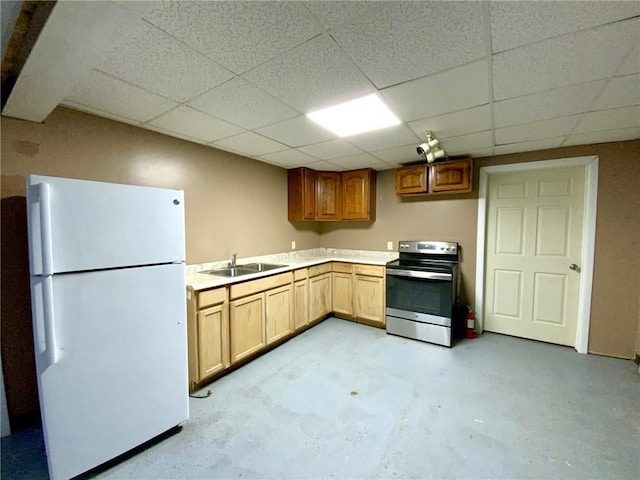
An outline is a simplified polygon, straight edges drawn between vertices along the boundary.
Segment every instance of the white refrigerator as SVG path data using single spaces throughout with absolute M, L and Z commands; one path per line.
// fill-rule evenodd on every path
M 186 421 L 188 416 L 184 214 L 184 193 L 180 191 L 31 175 L 27 180 L 28 223 L 33 323 L 40 404 L 49 472 L 52 479 L 67 479 L 87 471 Z

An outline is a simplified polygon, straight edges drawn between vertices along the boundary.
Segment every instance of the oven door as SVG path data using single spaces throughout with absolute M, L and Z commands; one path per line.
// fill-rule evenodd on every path
M 453 275 L 448 273 L 420 271 L 416 270 L 394 269 L 388 268 L 386 280 L 387 284 L 386 300 L 387 314 L 425 323 L 431 323 L 450 327 L 453 307 Z

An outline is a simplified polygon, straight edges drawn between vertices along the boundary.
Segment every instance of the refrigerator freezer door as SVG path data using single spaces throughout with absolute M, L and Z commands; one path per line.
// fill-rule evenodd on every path
M 185 285 L 184 264 L 170 264 L 157 266 L 58 275 L 51 277 L 31 277 L 39 392 L 45 442 L 51 479 L 59 479 L 73 477 L 113 458 L 183 422 L 188 419 L 188 394 Z M 45 288 L 51 288 L 53 312 L 45 318 L 43 298 L 47 296 Z M 52 355 L 48 348 L 57 348 L 56 354 Z
M 184 219 L 184 196 L 183 191 L 30 175 L 27 181 L 27 194 L 31 271 L 31 275 L 39 275 L 176 262 L 183 262 L 185 258 Z

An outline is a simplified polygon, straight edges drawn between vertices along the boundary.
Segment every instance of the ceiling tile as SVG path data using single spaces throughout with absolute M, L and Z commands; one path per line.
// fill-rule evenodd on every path
M 489 105 L 482 106 L 458 112 L 415 121 L 408 123 L 411 128 L 422 140 L 426 139 L 426 130 L 432 131 L 436 138 L 444 138 L 462 135 L 464 134 L 487 130 L 491 128 L 491 114 Z
M 156 7 L 145 17 L 148 21 L 234 72 L 240 74 L 293 48 L 322 32 L 322 28 L 317 21 L 303 6 L 302 2 L 211 1 L 207 2 L 158 2 Z
M 556 137 L 552 138 L 502 145 L 495 145 L 495 155 L 499 155 L 533 151 L 560 147 L 565 137 Z
M 601 143 L 623 141 L 632 140 L 640 137 L 640 127 L 633 128 L 624 128 L 611 130 L 583 133 L 579 133 L 571 135 L 563 142 L 563 146 L 579 145 Z
M 628 55 L 621 67 L 617 70 L 617 75 L 624 75 L 636 73 L 640 73 L 640 46 L 636 46 Z
M 263 155 L 278 151 L 286 150 L 287 146 L 264 137 L 253 132 L 247 132 L 241 134 L 214 142 L 212 146 L 218 146 L 231 149 L 236 152 L 252 156 Z
M 390 108 L 405 121 L 411 121 L 462 110 L 489 103 L 488 71 L 487 62 L 483 60 L 466 66 L 385 89 L 380 91 L 386 99 Z
M 142 122 L 146 121 L 176 106 L 175 102 L 144 90 L 94 70 L 82 81 L 73 88 L 69 96 L 64 100 L 123 117 Z
M 328 35 L 322 35 L 243 75 L 243 77 L 286 103 L 305 113 L 353 99 L 375 91 L 374 87 L 346 56 Z
M 622 77 L 616 77 L 612 79 L 593 106 L 591 110 L 601 110 L 640 104 L 640 75 L 636 74 Z
M 361 18 L 374 14 L 386 3 L 382 1 L 309 1 L 304 3 L 305 7 L 316 17 L 325 28 L 329 30 L 344 24 L 351 23 Z
M 273 139 L 292 147 L 296 147 L 325 141 L 336 137 L 336 135 L 321 127 L 311 121 L 304 115 L 300 116 L 258 129 L 257 133 Z
M 630 20 L 552 39 L 502 53 L 493 56 L 494 99 L 499 100 L 609 77 L 613 75 L 628 51 L 640 42 L 640 20 Z
M 294 149 L 285 150 L 283 151 L 262 155 L 259 157 L 271 163 L 286 167 L 292 167 L 304 165 L 318 161 L 318 159 Z
M 306 146 L 301 147 L 298 149 L 320 159 L 327 160 L 340 157 L 362 153 L 361 150 L 350 143 L 342 139 L 337 139 Z
M 337 171 L 344 170 L 344 169 L 338 166 L 325 161 L 318 161 L 320 162 L 316 162 L 309 164 L 305 165 L 313 170 L 324 171 Z
M 577 128 L 571 133 L 590 132 L 636 127 L 640 126 L 640 106 L 631 106 L 631 107 L 611 109 L 588 113 L 584 115 Z
M 235 78 L 188 102 L 190 106 L 216 117 L 248 129 L 252 129 L 280 121 L 297 115 L 296 111 L 240 78 Z
M 466 154 L 474 158 L 481 158 L 485 157 L 492 156 L 495 154 L 494 147 L 487 147 L 489 148 L 484 148 L 469 150 Z
M 208 143 L 216 140 L 243 132 L 242 128 L 236 126 L 212 117 L 187 106 L 180 106 L 175 109 L 153 120 L 149 124 L 166 130 L 198 139 Z
M 128 118 L 115 114 L 103 111 L 99 109 L 73 102 L 68 100 L 64 100 L 60 105 L 62 105 L 73 109 L 116 121 L 128 124 L 133 125 L 139 126 L 142 122 Z
M 331 163 L 347 170 L 363 168 L 368 167 L 372 167 L 377 164 L 381 167 L 383 162 L 379 161 L 378 159 L 367 153 L 363 153 L 355 155 L 337 158 L 330 161 Z M 388 168 L 385 164 L 384 168 Z
M 398 125 L 374 131 L 351 136 L 347 138 L 349 142 L 367 151 L 384 149 L 408 144 L 412 142 L 416 145 L 420 144 L 420 139 L 408 128 L 403 124 Z
M 597 26 L 640 15 L 640 3 L 634 2 L 559 1 L 553 2 L 532 1 L 526 2 L 499 1 L 492 1 L 490 5 L 492 44 L 493 52 L 498 52 L 559 35 Z
M 184 44 L 144 21 L 140 21 L 133 30 L 129 32 L 98 69 L 140 87 L 180 102 L 183 102 L 212 88 L 232 78 L 233 74 Z
M 165 135 L 181 139 L 195 143 L 207 145 L 207 142 L 190 136 L 175 132 L 164 129 L 163 128 L 148 124 L 140 124 L 139 127 Z
M 370 14 L 331 31 L 331 35 L 367 76 L 378 88 L 382 88 L 449 69 L 478 59 L 487 55 L 481 2 L 388 2 Z
M 475 151 L 482 149 L 493 147 L 491 131 L 483 131 L 451 138 L 441 141 L 442 147 L 449 156 L 456 155 L 470 154 Z
M 383 161 L 394 165 L 398 165 L 402 163 L 408 163 L 420 160 L 416 150 L 417 147 L 415 143 L 412 144 L 370 152 L 373 155 L 377 158 Z
M 561 117 L 588 111 L 593 103 L 604 88 L 607 82 L 606 80 L 601 80 L 523 96 L 500 101 L 494 103 L 494 121 L 496 127 L 503 127 L 536 121 L 551 118 Z
M 546 138 L 551 138 L 563 135 L 568 135 L 575 127 L 583 115 L 574 115 L 565 117 L 552 119 L 513 126 L 512 127 L 498 128 L 495 131 L 495 139 L 496 145 L 513 143 Z

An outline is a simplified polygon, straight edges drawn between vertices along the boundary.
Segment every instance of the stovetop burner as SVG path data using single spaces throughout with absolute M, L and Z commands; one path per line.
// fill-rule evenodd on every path
M 452 272 L 457 266 L 459 259 L 459 247 L 457 243 L 453 242 L 421 241 L 401 241 L 399 244 L 399 259 L 387 263 L 387 268 L 396 269 L 405 269 L 440 272 Z

